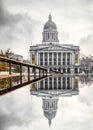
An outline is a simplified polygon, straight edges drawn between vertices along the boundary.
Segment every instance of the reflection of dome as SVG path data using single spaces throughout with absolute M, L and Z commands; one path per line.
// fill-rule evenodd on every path
M 51 111 L 53 110 L 49 111 L 44 111 L 44 115 L 48 120 L 49 126 L 51 126 L 51 122 L 52 120 L 56 115 L 56 111 Z
M 57 108 L 58 98 L 57 97 L 55 98 L 51 97 L 53 98 L 49 97 L 43 97 L 43 109 L 44 115 L 48 120 L 49 126 L 51 126 L 51 122 L 54 117 L 56 116 Z
M 51 15 L 49 15 L 49 19 L 48 22 L 45 23 L 44 28 L 45 29 L 52 29 L 57 30 L 56 24 L 52 21 L 52 19 Z

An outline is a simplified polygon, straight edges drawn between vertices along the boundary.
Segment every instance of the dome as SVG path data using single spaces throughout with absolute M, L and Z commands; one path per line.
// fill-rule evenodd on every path
M 45 29 L 52 29 L 57 30 L 56 24 L 52 21 L 52 17 L 50 13 L 48 22 L 45 23 L 44 28 Z
M 50 13 L 49 15 L 49 18 L 47 22 L 44 24 L 43 31 L 42 36 L 43 34 L 42 43 L 45 44 L 54 43 L 58 43 L 59 42 L 58 37 L 57 27 L 55 23 L 52 21 L 52 17 Z

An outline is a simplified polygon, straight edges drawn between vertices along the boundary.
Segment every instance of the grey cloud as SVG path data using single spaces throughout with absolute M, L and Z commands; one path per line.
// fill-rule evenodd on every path
M 40 24 L 40 22 L 33 19 L 28 15 L 26 14 L 21 14 L 19 11 L 17 14 L 13 14 L 7 10 L 7 4 L 5 4 L 5 1 L 0 0 L 0 50 L 1 48 L 4 49 L 11 48 L 11 50 L 14 49 L 12 50 L 17 50 L 18 46 L 19 48 L 19 52 L 22 47 L 25 51 L 26 53 L 26 42 L 31 42 L 32 38 L 33 40 L 34 31 L 32 33 L 32 29 L 33 30 L 37 31 L 33 28 L 37 28 L 38 24 Z M 22 55 L 24 55 L 21 52 L 19 53 Z M 18 52 L 14 52 L 17 53 L 18 53 Z M 27 53 L 28 55 L 28 52 Z
M 84 37 L 79 40 L 79 43 L 82 53 L 85 53 L 85 55 L 93 55 L 93 34 L 90 34 Z
M 0 0 L 0 26 L 6 26 L 13 25 L 20 21 L 21 19 L 21 15 L 20 14 L 13 16 L 13 15 L 8 13 L 8 12 L 5 8 L 7 7 L 5 6 L 4 5 L 4 4 L 2 0 Z
M 34 12 L 35 9 L 35 13 L 42 14 L 41 17 L 47 13 L 48 14 L 50 12 L 56 14 L 54 15 L 58 15 L 57 18 L 58 16 L 63 18 L 63 20 L 68 20 L 68 21 L 73 23 L 76 24 L 77 27 L 78 23 L 81 23 L 83 27 L 84 21 L 87 21 L 91 23 L 92 25 L 93 19 L 92 14 L 93 10 L 92 5 L 93 7 L 93 0 L 64 0 L 66 1 L 62 0 L 38 0 L 40 1 L 34 0 L 17 0 L 15 1 L 9 0 L 11 4 L 12 5 L 10 6 L 15 8 L 15 5 L 22 9 L 22 8 L 27 10 L 28 9 Z
M 93 34 L 89 34 L 89 35 L 85 37 L 80 39 L 79 44 L 82 45 L 88 45 L 89 46 L 90 44 L 90 47 L 93 43 Z
M 15 115 L 13 114 L 6 115 L 2 114 L 0 116 L 0 130 L 4 130 L 9 129 L 9 127 L 17 125 L 15 126 L 21 126 L 23 123 L 22 119 L 21 119 Z

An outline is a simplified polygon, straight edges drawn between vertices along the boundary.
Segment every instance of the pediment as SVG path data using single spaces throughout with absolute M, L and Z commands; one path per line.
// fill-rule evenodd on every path
M 40 49 L 40 50 L 44 51 L 42 50 L 47 51 L 47 50 L 51 51 L 55 50 L 56 52 L 56 50 L 63 51 L 68 51 L 73 49 L 69 48 L 68 48 L 58 45 L 55 46 L 53 45 L 45 47 L 44 47 Z

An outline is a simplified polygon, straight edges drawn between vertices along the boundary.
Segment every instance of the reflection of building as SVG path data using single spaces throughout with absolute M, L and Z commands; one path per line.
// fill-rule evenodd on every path
M 64 96 L 70 96 L 77 95 L 78 93 L 78 87 L 79 83 L 78 82 L 79 80 L 78 79 L 80 78 L 72 76 L 67 77 L 69 76 L 62 77 L 59 76 L 55 77 L 49 77 L 46 79 L 39 82 L 35 83 L 31 85 L 31 95 L 35 95 L 41 97 L 42 97 L 43 103 L 43 109 L 44 115 L 48 120 L 50 126 L 51 124 L 52 119 L 56 116 L 57 108 L 58 108 L 57 106 L 58 102 L 58 98 Z
M 80 66 L 81 70 L 82 71 L 86 73 L 93 73 L 93 57 L 85 57 L 84 59 L 84 57 L 80 60 L 80 64 L 81 68 Z
M 79 76 L 80 80 L 80 81 L 82 85 L 81 84 L 82 87 L 87 84 L 88 85 L 89 85 L 93 84 L 93 74 L 87 74 L 85 75 L 81 75 Z
M 34 64 L 42 66 L 48 67 L 48 71 L 55 70 L 66 73 L 75 73 L 73 72 L 78 73 L 79 71 L 79 46 L 74 46 L 71 44 L 58 44 L 59 42 L 58 37 L 58 33 L 56 25 L 52 20 L 52 16 L 50 14 L 49 17 L 48 22 L 45 23 L 43 30 L 43 37 L 42 44 L 38 44 L 34 46 L 32 46 L 30 47 L 30 51 L 31 63 Z
M 37 84 L 32 85 L 32 92 L 34 94 L 37 93 L 39 97 L 39 93 L 41 96 L 41 92 L 44 97 L 44 95 L 47 96 L 47 95 L 54 96 L 63 96 L 67 95 L 65 96 L 70 96 L 76 93 L 77 95 L 77 91 L 74 91 L 78 89 L 78 77 L 72 76 L 62 76 L 64 77 L 56 76 L 52 76 L 54 77 L 49 77 L 46 79 L 36 83 Z M 35 91 L 33 90 L 37 90 Z M 33 92 L 34 91 L 34 93 Z

